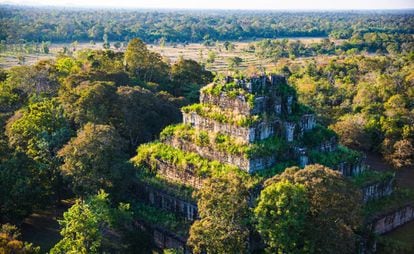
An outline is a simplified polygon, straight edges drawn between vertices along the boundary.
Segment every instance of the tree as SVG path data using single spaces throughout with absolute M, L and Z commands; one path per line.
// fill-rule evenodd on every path
M 209 51 L 207 57 L 207 63 L 211 64 L 215 62 L 216 58 L 216 53 L 213 51 Z
M 243 59 L 239 57 L 235 56 L 237 57 L 230 57 L 226 59 L 227 64 L 230 69 L 234 69 L 240 66 L 240 65 L 243 61 Z
M 116 93 L 117 97 L 114 105 L 113 114 L 111 118 L 112 125 L 116 127 L 122 137 L 128 141 L 128 149 L 131 155 L 134 153 L 138 144 L 152 140 L 156 137 L 163 128 L 169 124 L 177 122 L 182 118 L 178 107 L 166 98 L 159 95 L 156 95 L 147 90 L 140 87 L 128 87 L 122 86 L 117 89 Z
M 58 103 L 56 99 L 41 99 L 41 101 L 31 103 L 28 107 L 16 112 L 14 116 L 8 120 L 6 128 L 6 135 L 8 136 L 9 144 L 18 151 L 26 154 L 33 159 L 43 163 L 48 164 L 52 158 L 64 143 L 69 139 L 71 132 L 68 122 L 64 115 L 63 109 Z
M 149 51 L 146 46 L 144 42 L 139 39 L 135 38 L 128 43 L 127 48 L 125 52 L 125 56 L 124 60 L 125 66 L 131 76 L 135 77 L 142 81 L 147 82 L 158 82 L 162 83 L 168 77 L 169 67 L 166 63 L 162 61 L 162 57 L 157 53 Z
M 68 88 L 65 94 L 61 93 L 60 99 L 67 115 L 77 124 L 81 126 L 89 122 L 100 124 L 108 124 L 110 119 L 114 103 L 116 99 L 116 88 L 111 82 L 96 81 L 94 82 L 86 81 L 81 83 L 76 87 L 72 88 Z
M 226 51 L 233 51 L 235 48 L 234 44 L 230 43 L 232 42 L 226 41 L 223 43 L 223 45 Z
M 12 68 L 8 71 L 8 75 L 6 80 L 5 85 L 16 91 L 25 99 L 33 95 L 47 94 L 48 95 L 55 95 L 59 86 L 59 84 L 56 73 L 57 74 L 55 66 L 49 61 L 45 60 L 39 62 L 33 66 L 17 66 Z
M 176 96 L 183 96 L 187 98 L 190 102 L 197 102 L 199 95 L 199 91 L 201 87 L 212 81 L 214 75 L 209 71 L 205 70 L 198 62 L 188 59 L 180 58 L 177 62 L 172 65 L 171 70 L 171 76 L 173 88 L 171 89 L 171 93 Z
M 29 254 L 33 254 L 40 253 L 40 247 L 37 247 L 33 246 L 33 244 L 25 242 L 19 240 L 20 236 L 20 233 L 17 227 L 13 225 L 7 224 L 2 224 L 0 230 L 0 253 L 9 254 L 20 253 Z
M 340 141 L 343 145 L 357 149 L 363 149 L 367 150 L 371 147 L 371 143 L 370 138 L 365 129 L 366 121 L 361 113 L 357 115 L 345 115 L 341 117 L 339 121 L 338 121 L 330 127 L 339 135 Z
M 265 188 L 279 182 L 288 182 L 295 185 L 303 185 L 306 191 L 307 201 L 309 205 L 309 209 L 307 213 L 301 242 L 297 243 L 299 247 L 302 241 L 305 241 L 307 253 L 355 253 L 357 232 L 362 220 L 361 213 L 361 194 L 355 187 L 338 172 L 317 164 L 307 166 L 302 170 L 296 167 L 286 169 L 283 173 L 270 179 L 265 182 Z M 292 233 L 288 229 L 283 236 L 291 236 Z M 274 239 L 271 246 L 279 244 L 278 239 Z M 280 225 L 276 223 L 274 228 L 278 228 Z M 264 234 L 265 240 L 268 234 Z
M 249 233 L 248 227 L 249 215 L 249 207 L 248 203 L 249 197 L 249 189 L 246 178 L 245 178 L 234 172 L 230 172 L 218 177 L 214 177 L 207 180 L 197 194 L 199 215 L 201 219 L 194 222 L 190 230 L 190 235 L 188 241 L 189 245 L 193 247 L 194 253 L 201 253 L 205 251 L 208 253 L 243 253 L 247 252 L 247 244 Z
M 42 42 L 42 49 L 43 53 L 48 54 L 49 54 L 49 44 L 51 43 L 47 42 Z
M 90 253 L 121 253 L 125 250 L 120 237 L 119 231 L 122 224 L 132 223 L 132 219 L 128 204 L 120 204 L 118 208 L 112 208 L 107 194 L 102 190 L 96 195 L 91 197 L 84 201 L 78 200 L 68 211 L 64 213 L 63 220 L 58 221 L 62 228 L 61 231 L 62 238 L 50 251 L 51 254 L 70 253 L 79 253 L 83 254 Z
M 287 181 L 283 181 L 273 183 L 267 186 L 261 191 L 258 204 L 254 210 L 258 231 L 262 236 L 267 246 L 267 253 L 306 253 L 308 247 L 306 239 L 304 237 L 305 227 L 309 206 L 306 190 L 304 186 L 300 184 L 291 183 Z
M 159 41 L 159 43 L 160 47 L 164 48 L 166 44 L 166 38 L 165 37 L 161 37 Z
M 16 112 L 13 117 L 8 120 L 6 127 L 6 133 L 10 146 L 14 148 L 18 152 L 24 153 L 36 163 L 37 177 L 41 179 L 44 197 L 50 197 L 55 194 L 57 195 L 57 200 L 60 200 L 61 184 L 61 180 L 59 168 L 61 161 L 56 156 L 59 149 L 68 141 L 72 134 L 72 131 L 67 120 L 64 115 L 63 109 L 58 103 L 56 99 L 42 99 L 38 102 L 30 103 L 28 107 Z
M 403 139 L 398 141 L 393 145 L 393 149 L 392 153 L 386 155 L 387 160 L 389 160 L 395 167 L 399 168 L 407 166 L 410 166 L 414 164 L 414 147 L 413 143 L 414 141 L 410 139 Z
M 18 64 L 20 65 L 24 65 L 26 61 L 26 57 L 24 55 L 20 54 L 18 55 L 17 56 Z
M 122 196 L 122 190 L 127 189 L 132 178 L 130 168 L 127 162 L 128 156 L 123 150 L 125 145 L 125 140 L 123 140 L 112 126 L 106 125 L 96 125 L 88 122 L 78 133 L 77 136 L 71 139 L 57 154 L 63 159 L 64 163 L 61 168 L 63 174 L 70 179 L 70 184 L 75 194 L 82 196 L 95 193 L 100 189 L 111 190 L 117 190 L 117 195 Z
M 41 179 L 38 178 L 40 174 L 35 167 L 35 163 L 24 154 L 11 151 L 7 148 L 7 144 L 1 144 L 6 146 L 5 150 L 0 159 L 0 221 L 19 222 L 28 215 L 43 202 L 44 190 L 40 187 L 42 184 Z

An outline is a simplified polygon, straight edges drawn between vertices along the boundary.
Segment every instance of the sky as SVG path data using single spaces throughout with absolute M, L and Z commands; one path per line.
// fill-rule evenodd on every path
M 0 4 L 13 4 L 37 6 L 47 5 L 52 6 L 81 7 L 128 8 L 158 8 L 197 9 L 253 9 L 276 10 L 316 10 L 325 9 L 330 10 L 387 9 L 414 9 L 414 0 L 205 0 L 201 1 L 191 0 L 0 0 Z

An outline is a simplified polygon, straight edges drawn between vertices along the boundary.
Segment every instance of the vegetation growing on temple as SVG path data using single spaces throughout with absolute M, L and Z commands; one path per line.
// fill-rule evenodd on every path
M 148 166 L 151 170 L 156 172 L 159 166 L 159 163 L 164 163 L 171 164 L 175 169 L 183 172 L 190 171 L 196 175 L 202 177 L 225 174 L 231 171 L 243 173 L 236 167 L 224 164 L 217 161 L 210 161 L 195 153 L 187 152 L 183 151 L 162 143 L 156 142 L 155 143 L 145 144 L 140 146 L 137 151 L 137 155 L 132 160 L 137 166 L 144 165 Z
M 368 150 L 377 162 L 383 158 L 404 173 L 414 164 L 413 76 L 413 20 L 411 11 L 380 12 L 274 13 L 243 12 L 142 12 L 118 10 L 68 10 L 0 6 L 0 59 L 0 88 L 0 253 L 38 253 L 39 249 L 26 240 L 42 246 L 42 252 L 61 253 L 152 252 L 156 246 L 160 248 L 180 246 L 176 252 L 187 251 L 190 245 L 196 253 L 240 253 L 265 250 L 270 253 L 348 253 L 356 251 L 356 240 L 368 239 L 365 230 L 383 234 L 412 219 L 414 199 L 411 191 L 394 186 L 410 181 L 404 174 L 403 181 L 395 181 L 395 172 L 378 172 L 365 165 L 363 152 Z M 58 232 L 52 225 L 67 210 L 60 222 L 61 239 L 50 237 L 45 244 L 31 229 Z M 275 39 L 283 36 L 324 36 L 310 39 Z M 44 220 L 53 222 L 47 227 L 31 225 Z M 387 244 L 387 253 L 404 251 Z
M 210 133 L 201 130 L 197 130 L 189 125 L 185 124 L 180 124 L 176 125 L 172 125 L 167 127 L 160 133 L 160 141 L 167 141 L 170 139 L 176 138 L 190 143 L 194 143 L 201 147 L 210 147 L 213 149 L 230 154 L 243 156 L 247 158 L 256 158 L 282 154 L 287 145 L 283 139 L 277 137 L 273 137 L 247 144 L 244 142 L 222 133 Z
M 309 153 L 309 157 L 312 162 L 328 166 L 334 168 L 338 166 L 341 162 L 345 162 L 350 164 L 357 163 L 361 158 L 361 153 L 354 150 L 349 149 L 343 146 L 338 146 L 338 148 L 334 151 L 328 153 L 326 152 L 322 152 L 315 150 L 311 150 Z

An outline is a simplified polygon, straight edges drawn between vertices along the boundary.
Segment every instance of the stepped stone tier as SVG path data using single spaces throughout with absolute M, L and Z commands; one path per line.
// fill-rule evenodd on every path
M 190 221 L 197 219 L 197 205 L 187 190 L 192 191 L 201 187 L 205 178 L 230 171 L 246 174 L 258 174 L 262 177 L 270 177 L 287 167 L 297 165 L 303 167 L 309 164 L 318 163 L 337 170 L 351 179 L 362 191 L 364 203 L 368 204 L 392 196 L 394 187 L 394 175 L 379 173 L 368 168 L 364 163 L 364 158 L 362 154 L 337 144 L 337 134 L 317 123 L 312 110 L 298 102 L 295 90 L 288 85 L 284 77 L 275 75 L 235 79 L 231 77 L 221 78 L 203 88 L 200 94 L 200 103 L 182 107 L 183 123 L 166 127 L 160 135 L 160 141 L 139 146 L 137 156 L 132 159 L 135 165 L 145 169 L 146 179 L 142 182 L 144 199 L 149 204 L 162 210 L 171 212 Z M 390 226 L 385 226 L 382 217 L 370 221 L 371 228 L 375 228 L 377 232 L 386 232 L 394 225 L 398 225 L 407 219 L 400 219 Z M 412 207 L 399 207 L 411 213 L 407 218 L 412 218 Z M 405 212 L 401 210 L 399 217 Z
M 228 77 L 208 85 L 201 90 L 200 103 L 182 108 L 183 123 L 193 128 L 197 131 L 203 131 L 209 133 L 210 139 L 214 139 L 214 135 L 225 135 L 246 146 L 272 146 L 284 144 L 283 151 L 279 151 L 284 157 L 288 154 L 294 154 L 290 159 L 295 160 L 302 166 L 312 162 L 306 152 L 311 149 L 323 152 L 330 152 L 336 150 L 337 145 L 335 133 L 325 136 L 321 135 L 321 139 L 307 147 L 302 141 L 304 134 L 312 132 L 316 126 L 320 128 L 316 131 L 320 131 L 321 126 L 317 126 L 315 116 L 311 110 L 297 102 L 295 90 L 288 85 L 284 77 L 275 75 L 253 77 L 246 79 L 235 79 Z M 231 164 L 251 173 L 271 168 L 286 158 L 279 158 L 278 152 L 268 155 L 258 154 L 251 156 L 244 154 L 232 154 L 227 151 L 220 151 L 213 145 L 201 147 L 192 141 L 186 141 L 175 136 L 165 139 L 166 143 L 182 150 L 197 153 L 204 157 L 217 160 L 223 163 Z M 351 167 L 358 167 L 347 161 L 338 161 L 338 165 L 333 165 L 340 168 L 340 163 L 347 163 Z M 300 154 L 291 153 L 294 149 L 301 150 Z
M 265 172 L 276 172 L 275 168 L 285 165 L 299 165 L 303 167 L 311 163 L 319 163 L 336 169 L 346 176 L 355 176 L 364 172 L 363 156 L 359 153 L 338 145 L 336 133 L 318 124 L 312 110 L 298 102 L 295 89 L 288 85 L 286 80 L 283 76 L 273 75 L 237 79 L 230 77 L 219 79 L 201 89 L 200 98 L 200 103 L 187 106 L 182 108 L 183 118 L 183 124 L 168 127 L 161 133 L 160 142 L 148 144 L 139 148 L 138 155 L 135 160 L 139 164 L 147 166 L 169 181 L 178 182 L 197 188 L 201 186 L 203 179 L 220 171 L 240 169 L 248 173 Z M 369 188 L 365 186 L 367 196 L 375 196 L 376 190 L 381 188 Z M 389 192 L 381 189 L 378 195 Z

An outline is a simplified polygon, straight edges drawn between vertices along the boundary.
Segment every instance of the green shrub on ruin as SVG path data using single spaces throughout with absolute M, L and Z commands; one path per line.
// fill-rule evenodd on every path
M 339 164 L 343 162 L 351 164 L 356 163 L 362 158 L 362 154 L 359 152 L 348 148 L 343 146 L 338 146 L 338 147 L 335 151 L 329 152 L 321 152 L 317 150 L 311 150 L 309 153 L 309 158 L 312 163 L 316 163 L 328 166 L 329 167 L 336 168 Z
M 167 163 L 175 167 L 177 170 L 182 171 L 190 170 L 194 172 L 194 174 L 203 177 L 207 177 L 213 175 L 219 175 L 231 171 L 239 172 L 241 174 L 247 174 L 234 166 L 223 164 L 217 161 L 211 161 L 206 159 L 195 153 L 185 152 L 168 145 L 157 142 L 145 144 L 138 147 L 136 156 L 131 159 L 136 166 L 146 166 L 154 172 L 157 172 L 159 162 Z
M 383 182 L 389 180 L 395 176 L 395 172 L 387 171 L 383 172 L 374 170 L 367 170 L 356 176 L 352 177 L 351 181 L 357 186 L 358 186 L 362 187 L 372 183 L 376 183 Z
M 256 115 L 252 116 L 245 116 L 240 114 L 236 114 L 231 111 L 225 111 L 218 107 L 214 105 L 200 104 L 193 104 L 188 106 L 182 107 L 182 112 L 187 113 L 194 112 L 203 117 L 211 119 L 221 123 L 225 123 L 235 125 L 241 127 L 247 127 L 251 126 L 255 124 L 259 121 L 260 117 Z
M 209 147 L 218 151 L 234 155 L 241 155 L 247 158 L 256 158 L 272 156 L 280 154 L 287 146 L 287 144 L 285 140 L 278 137 L 270 137 L 266 139 L 249 144 L 246 144 L 228 135 L 221 133 L 209 133 L 195 129 L 189 125 L 183 124 L 176 125 L 172 125 L 165 128 L 161 133 L 160 138 L 162 142 L 174 137 L 185 141 L 193 143 L 201 147 Z

